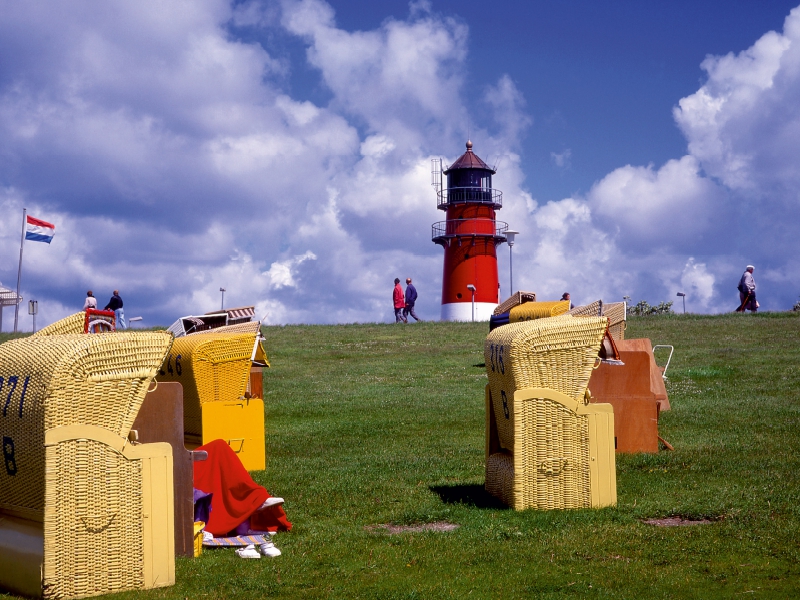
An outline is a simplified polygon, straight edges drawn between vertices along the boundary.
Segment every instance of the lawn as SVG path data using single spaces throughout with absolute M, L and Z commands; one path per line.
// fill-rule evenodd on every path
M 800 313 L 769 313 L 754 315 L 631 317 L 626 335 L 676 346 L 667 384 L 672 410 L 661 415 L 660 433 L 676 450 L 652 455 L 617 455 L 618 507 L 599 510 L 538 512 L 508 510 L 483 492 L 484 436 L 483 388 L 486 380 L 482 350 L 487 324 L 439 323 L 264 327 L 272 368 L 266 373 L 267 470 L 253 475 L 275 495 L 286 497 L 286 509 L 294 529 L 275 538 L 284 555 L 276 559 L 241 560 L 230 550 L 206 551 L 199 559 L 178 559 L 176 586 L 147 592 L 120 594 L 114 598 L 378 598 L 385 599 L 472 598 L 726 598 L 737 597 L 790 598 L 800 596 L 800 458 L 800 397 Z M 672 516 L 711 520 L 709 524 L 684 527 L 658 527 L 641 522 L 645 519 Z M 453 531 L 413 531 L 391 535 L 382 525 L 419 525 L 438 522 L 457 524 Z

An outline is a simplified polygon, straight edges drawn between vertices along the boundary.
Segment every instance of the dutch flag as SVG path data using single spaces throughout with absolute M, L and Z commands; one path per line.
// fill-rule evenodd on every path
M 25 239 L 33 241 L 45 242 L 49 244 L 52 240 L 54 235 L 55 226 L 52 224 L 30 216 L 27 216 L 27 225 Z

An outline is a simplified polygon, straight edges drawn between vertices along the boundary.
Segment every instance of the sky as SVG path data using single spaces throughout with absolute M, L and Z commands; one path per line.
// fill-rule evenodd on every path
M 267 324 L 392 322 L 392 279 L 412 277 L 419 293 L 417 312 L 423 319 L 439 319 L 443 250 L 431 242 L 431 224 L 444 219 L 431 184 L 431 158 L 454 162 L 470 137 L 477 155 L 497 168 L 493 186 L 504 193 L 498 218 L 520 232 L 513 249 L 514 289 L 534 291 L 544 301 L 570 291 L 574 304 L 630 298 L 656 304 L 685 291 L 687 312 L 731 312 L 738 304 L 737 284 L 746 264 L 754 264 L 761 310 L 789 310 L 800 294 L 800 8 L 782 0 L 650 2 L 583 0 L 488 3 L 469 0 L 361 1 L 290 0 L 24 3 L 0 0 L 0 283 L 16 288 L 22 211 L 57 225 L 53 244 L 25 243 L 19 328 L 31 330 L 27 299 L 39 300 L 38 328 L 81 309 L 88 288 L 104 303 L 119 288 L 127 317 L 142 316 L 142 326 L 168 325 L 180 316 L 219 309 L 223 287 L 226 307 L 252 305 Z M 502 297 L 508 296 L 509 248 L 501 244 L 498 255 Z M 13 309 L 4 309 L 3 331 L 13 328 Z

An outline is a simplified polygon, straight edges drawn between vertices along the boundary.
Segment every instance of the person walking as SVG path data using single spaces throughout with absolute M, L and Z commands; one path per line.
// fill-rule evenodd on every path
M 104 310 L 110 310 L 115 313 L 116 327 L 118 329 L 127 329 L 124 316 L 123 306 L 123 302 L 119 294 L 118 290 L 114 290 L 113 294 L 109 302 L 105 307 Z
M 396 319 L 396 323 L 402 322 L 407 323 L 407 318 L 402 314 L 405 307 L 405 300 L 399 277 L 394 279 L 395 286 L 393 292 L 393 301 L 394 311 Z
M 405 302 L 405 306 L 403 310 L 403 315 L 407 323 L 409 313 L 416 321 L 420 321 L 419 317 L 415 314 L 414 307 L 418 295 L 416 290 L 412 283 L 411 277 L 406 279 Z
M 97 309 L 97 301 L 93 294 L 92 290 L 87 291 L 87 296 L 84 303 L 83 310 L 85 311 L 88 309 Z
M 740 298 L 740 305 L 735 312 L 744 312 L 749 309 L 752 312 L 757 312 L 759 305 L 756 299 L 756 285 L 752 274 L 754 270 L 754 266 L 748 264 L 740 280 L 738 287 Z

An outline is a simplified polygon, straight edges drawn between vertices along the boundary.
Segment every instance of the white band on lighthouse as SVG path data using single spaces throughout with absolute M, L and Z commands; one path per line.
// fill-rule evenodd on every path
M 472 302 L 458 302 L 454 303 L 441 304 L 441 321 L 472 321 Z M 495 303 L 475 302 L 475 312 L 474 321 L 488 321 L 492 315 L 494 310 L 498 305 Z

